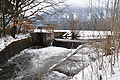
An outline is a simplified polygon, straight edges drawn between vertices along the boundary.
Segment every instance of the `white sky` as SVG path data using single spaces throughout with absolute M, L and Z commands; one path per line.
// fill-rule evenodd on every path
M 89 2 L 90 0 L 67 0 L 67 3 L 73 5 L 71 6 L 82 7 L 88 7 L 89 6 Z M 105 1 L 108 1 L 106 0 L 91 0 L 92 2 L 94 7 L 95 6 L 105 6 Z
M 78 6 L 83 7 L 87 7 L 88 5 L 87 1 L 89 0 L 67 0 L 67 3 L 73 6 Z

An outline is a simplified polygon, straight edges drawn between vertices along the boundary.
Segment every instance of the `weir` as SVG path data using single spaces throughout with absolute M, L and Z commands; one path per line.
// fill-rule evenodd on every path
M 95 39 L 93 40 L 81 40 L 83 39 L 78 40 L 62 39 L 59 38 L 62 37 L 63 34 L 67 32 L 63 31 L 50 31 L 52 30 L 48 31 L 42 30 L 42 32 L 40 31 L 37 32 L 37 31 L 31 33 L 29 38 L 24 39 L 13 42 L 6 47 L 6 48 L 1 51 L 0 52 L 0 60 L 1 58 L 0 63 L 6 62 L 5 61 L 16 54 L 17 54 L 21 51 L 32 46 L 38 46 L 45 47 L 49 46 L 64 47 L 70 49 L 74 49 L 78 47 L 79 45 L 84 44 L 90 42 L 96 41 L 100 41 L 100 39 L 96 40 Z
M 47 73 L 45 72 L 49 71 L 50 67 L 52 67 L 54 65 L 55 61 L 59 60 L 60 62 L 60 64 L 63 60 L 64 59 L 68 57 L 68 56 L 65 55 L 72 53 L 70 52 L 72 51 L 68 51 L 63 53 L 64 52 L 59 53 L 58 48 L 56 48 L 56 47 L 62 47 L 70 49 L 75 49 L 80 45 L 88 42 L 86 41 L 88 40 L 78 40 L 62 39 L 56 39 L 59 37 L 58 35 L 59 33 L 61 37 L 61 34 L 63 34 L 63 32 L 57 32 L 57 38 L 56 36 L 55 38 L 55 34 L 54 32 L 48 33 L 50 32 L 35 32 L 31 33 L 31 34 L 29 38 L 28 38 L 17 41 L 14 42 L 9 45 L 3 50 L 0 53 L 0 59 L 1 57 L 0 64 L 1 62 L 0 67 L 1 71 L 0 72 L 1 76 L 3 73 L 6 73 L 7 76 L 7 72 L 11 72 L 12 72 L 14 76 L 14 68 L 18 70 L 18 73 L 20 69 L 21 71 L 21 68 L 26 69 L 28 68 L 28 64 L 29 65 L 29 69 L 30 69 L 28 72 L 32 70 L 31 67 L 36 64 L 38 66 L 43 65 L 42 67 L 43 67 L 42 69 L 38 68 L 36 68 L 40 70 L 40 73 L 38 74 L 36 73 L 31 75 L 33 76 L 28 76 L 28 77 L 26 76 L 27 74 L 25 76 L 23 80 L 26 80 L 26 78 L 30 78 L 28 79 L 31 80 L 37 76 L 38 77 L 44 73 Z M 44 64 L 44 65 L 41 62 L 41 58 L 44 58 L 45 55 L 48 55 L 53 54 L 48 52 L 44 49 L 42 50 L 43 47 L 46 47 L 51 50 L 49 50 L 47 51 L 55 52 L 53 49 L 54 48 L 55 48 L 56 52 L 54 55 L 49 58 L 43 60 Z M 55 71 L 61 72 L 61 70 L 61 69 L 54 68 L 54 72 Z M 74 75 L 74 73 L 72 74 L 71 72 L 70 74 L 67 72 L 63 72 L 65 70 L 62 70 L 62 72 L 65 73 L 65 74 Z M 20 52 L 25 49 L 27 48 L 28 49 L 26 52 L 26 50 L 21 54 Z M 12 63 L 7 63 L 7 64 L 3 62 L 9 61 L 10 58 L 11 62 Z M 29 50 L 34 50 L 33 52 L 29 52 Z M 13 71 L 9 71 L 8 68 L 12 68 L 11 69 L 9 69 Z M 70 58 L 69 60 L 68 58 L 67 62 L 69 63 Z M 50 49 L 48 46 L 50 46 L 52 47 Z M 13 60 L 11 60 L 11 58 L 12 56 Z M 31 60 L 33 61 L 31 65 Z M 63 65 L 65 61 L 66 64 L 66 61 L 65 60 L 63 63 Z M 55 47 L 54 47 L 51 46 L 57 46 Z M 24 66 L 19 66 L 22 65 Z M 60 51 L 62 51 L 61 49 Z M 55 56 L 56 54 L 56 58 Z M 57 61 L 56 63 L 58 63 Z M 6 72 L 4 72 L 5 70 Z M 24 72 L 23 70 L 22 72 Z M 2 77 L 4 77 L 3 75 Z M 47 52 L 44 52 L 45 51 Z M 39 64 L 41 65 L 38 65 Z
M 102 40 L 102 41 L 105 39 L 84 39 L 76 40 L 64 39 L 60 39 L 65 32 L 66 34 L 66 31 L 56 30 L 52 31 L 54 30 L 46 30 L 42 29 L 44 30 L 37 30 L 31 33 L 29 38 L 24 39 L 13 42 L 6 47 L 6 48 L 1 51 L 0 52 L 0 60 L 1 58 L 0 63 L 6 62 L 5 61 L 16 54 L 17 54 L 21 51 L 32 46 L 40 46 L 42 47 L 40 48 L 49 46 L 64 47 L 70 49 L 74 49 L 78 47 L 78 46 L 82 44 L 94 42 L 98 42 Z

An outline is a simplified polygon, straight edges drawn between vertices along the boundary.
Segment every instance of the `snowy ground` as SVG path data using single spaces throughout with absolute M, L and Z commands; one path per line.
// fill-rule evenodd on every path
M 109 31 L 96 31 L 82 30 L 77 30 L 74 32 L 78 35 L 76 36 L 80 36 L 76 39 L 97 39 L 106 38 L 107 35 L 111 35 L 111 32 Z M 70 31 L 71 30 L 66 30 L 68 31 L 64 31 L 67 32 L 62 36 L 65 38 L 66 34 L 70 40 L 70 36 L 72 35 Z M 59 31 L 59 30 L 58 29 L 58 31 Z M 61 31 L 60 30 L 60 32 L 61 32 Z
M 31 35 L 28 34 L 19 34 L 18 36 L 17 34 L 15 40 L 12 36 L 8 36 L 1 38 L 0 39 L 0 52 L 2 50 L 11 43 L 15 41 L 27 38 L 27 37 Z
M 109 56 L 105 56 L 99 59 L 98 59 L 86 68 L 73 77 L 74 78 L 70 80 L 120 80 L 120 57 L 119 55 L 118 60 L 115 58 L 115 62 L 116 60 L 115 64 L 113 61 L 112 64 L 113 68 L 112 69 L 114 70 L 111 70 L 110 59 L 111 61 L 111 55 Z M 113 55 L 112 58 L 113 60 Z M 102 62 L 103 59 L 103 64 Z M 102 67 L 101 65 L 102 63 Z M 120 56 L 120 53 L 119 54 Z
M 72 76 L 76 75 L 78 73 L 89 65 L 90 65 L 92 61 L 93 62 L 98 58 L 97 54 L 98 55 L 96 51 L 96 47 L 95 49 L 92 45 L 86 45 L 88 44 L 79 46 L 73 55 L 72 55 L 64 61 L 55 67 L 52 72 L 48 73 L 50 72 L 46 73 L 45 77 L 44 75 L 41 77 L 44 77 L 40 80 L 70 80 Z M 100 49 L 99 52 L 102 52 Z M 101 53 L 98 54 L 102 55 Z
M 117 58 L 119 59 L 115 58 L 115 64 L 114 61 L 112 63 L 113 68 L 112 69 L 113 69 L 111 72 L 111 67 L 110 63 L 111 58 L 112 60 L 114 60 L 112 55 L 112 58 L 111 57 L 111 55 L 107 56 L 103 56 L 104 54 L 102 49 L 96 50 L 96 48 L 91 45 L 83 45 L 77 52 L 77 53 L 73 55 L 68 58 L 63 62 L 58 65 L 55 69 L 52 70 L 54 71 L 49 72 L 44 76 L 43 77 L 41 80 L 120 80 L 120 56 Z M 119 55 L 120 55 L 120 51 L 119 50 Z M 99 54 L 99 58 L 98 56 Z

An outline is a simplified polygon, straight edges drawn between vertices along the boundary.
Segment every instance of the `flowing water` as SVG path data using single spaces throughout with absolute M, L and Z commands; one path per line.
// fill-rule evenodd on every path
M 52 67 L 56 64 L 57 64 L 63 61 L 72 51 L 69 49 L 59 47 L 55 47 L 51 46 L 50 47 L 42 48 L 38 47 L 34 47 L 35 48 L 40 48 L 38 49 L 33 49 L 33 46 L 32 48 L 26 49 L 22 51 L 18 54 L 14 56 L 7 61 L 6 62 L 5 64 L 0 64 L 0 80 L 33 80 L 34 78 L 39 76 L 46 72 Z

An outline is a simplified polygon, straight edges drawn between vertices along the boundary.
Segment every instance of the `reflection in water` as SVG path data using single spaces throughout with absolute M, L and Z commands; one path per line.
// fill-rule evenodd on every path
M 0 67 L 0 80 L 33 80 L 36 76 L 40 76 L 40 75 L 48 70 L 54 65 L 59 63 L 71 53 L 71 50 L 69 49 L 57 47 L 52 47 L 53 46 L 44 48 L 37 47 L 37 49 L 33 49 L 33 47 L 28 49 L 26 49 L 19 54 L 16 55 L 10 59 L 4 64 L 1 64 Z

